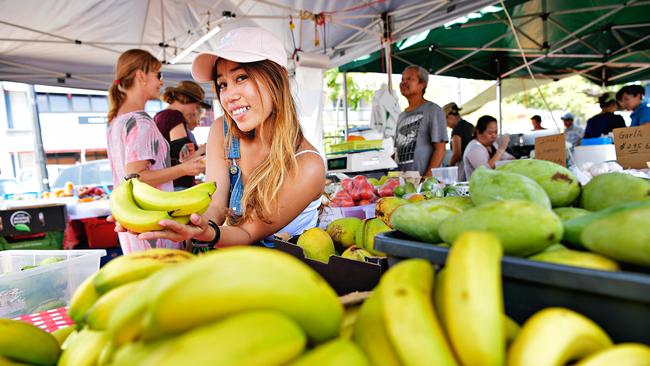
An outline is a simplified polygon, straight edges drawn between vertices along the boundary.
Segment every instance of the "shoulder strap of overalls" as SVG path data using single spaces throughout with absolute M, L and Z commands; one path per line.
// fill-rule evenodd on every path
M 232 159 L 234 164 L 237 164 L 233 161 L 240 158 L 240 154 L 239 139 L 232 135 L 231 139 L 228 154 L 228 159 Z M 226 121 L 224 118 L 224 137 L 227 137 L 228 131 L 228 126 Z

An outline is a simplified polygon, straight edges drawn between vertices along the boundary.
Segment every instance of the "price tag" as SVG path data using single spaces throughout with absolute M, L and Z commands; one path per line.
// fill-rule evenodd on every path
M 618 163 L 624 168 L 644 169 L 650 167 L 647 165 L 650 160 L 650 124 L 646 124 L 638 127 L 618 128 L 613 130 L 614 136 L 614 141 L 617 159 Z
M 537 137 L 535 140 L 535 159 L 541 160 L 545 160 L 553 162 L 566 167 L 566 146 L 564 134 L 558 134 L 549 136 Z

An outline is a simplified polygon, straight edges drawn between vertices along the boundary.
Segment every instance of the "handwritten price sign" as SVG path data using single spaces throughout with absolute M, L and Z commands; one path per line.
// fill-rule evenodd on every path
M 650 125 L 646 125 L 638 127 L 619 128 L 613 130 L 617 160 L 619 164 L 625 168 L 634 168 L 639 169 L 648 168 L 647 162 L 650 162 Z
M 564 134 L 553 135 L 535 138 L 535 159 L 541 160 L 545 160 L 553 162 L 566 167 L 566 146 Z

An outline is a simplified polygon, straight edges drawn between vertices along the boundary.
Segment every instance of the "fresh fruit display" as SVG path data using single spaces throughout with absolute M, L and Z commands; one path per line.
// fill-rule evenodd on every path
M 553 211 L 563 222 L 585 215 L 590 213 L 590 211 L 580 208 L 574 207 L 560 207 L 558 208 L 554 208 Z M 566 231 L 565 234 L 566 236 Z
M 582 207 L 590 211 L 598 211 L 609 207 L 628 202 L 638 201 L 650 198 L 650 181 L 645 179 L 632 176 L 627 174 L 614 172 L 600 175 L 595 177 L 584 187 L 580 201 Z
M 581 190 L 577 179 L 574 174 L 566 168 L 560 165 L 549 161 L 530 159 L 511 161 L 496 168 L 497 171 L 501 171 L 521 174 L 536 181 L 544 190 L 548 196 L 553 207 L 562 207 L 567 206 L 574 202 L 580 194 Z
M 593 366 L 608 365 L 646 365 L 650 355 L 650 348 L 641 344 L 625 343 L 616 345 L 599 325 L 575 311 L 564 308 L 546 308 L 531 316 L 521 327 L 504 313 L 501 270 L 502 246 L 497 236 L 486 232 L 466 232 L 453 242 L 444 269 L 435 274 L 433 265 L 422 259 L 402 260 L 389 269 L 366 300 L 345 310 L 335 292 L 314 270 L 291 255 L 260 247 L 237 247 L 218 250 L 184 260 L 167 262 L 162 266 L 105 291 L 95 288 L 95 280 L 118 269 L 105 266 L 78 289 L 75 298 L 80 299 L 74 309 L 86 323 L 67 328 L 55 338 L 34 326 L 18 321 L 0 319 L 0 364 L 67 365 L 83 366 L 102 365 L 136 366 L 181 365 L 203 366 L 222 365 L 296 366 L 437 365 L 465 365 L 552 366 L 570 364 Z M 91 329 L 93 313 L 100 311 L 109 324 L 105 330 Z M 138 263 L 129 253 L 123 263 Z
M 508 200 L 523 200 L 535 203 L 547 209 L 551 209 L 551 203 L 544 189 L 532 179 L 520 174 L 493 170 L 482 166 L 474 171 L 470 179 L 470 189 L 472 202 L 477 206 L 495 201 Z
M 396 187 L 400 186 L 399 180 L 395 178 L 388 178 L 390 179 L 386 179 L 384 183 L 379 187 L 377 191 L 380 197 L 388 197 L 393 196 L 396 194 L 394 192 Z
M 189 222 L 189 214 L 194 213 L 203 213 L 210 204 L 210 198 L 216 187 L 214 182 L 203 183 L 183 191 L 169 192 L 162 191 L 142 183 L 136 178 L 131 178 L 115 188 L 110 197 L 110 208 L 111 214 L 120 225 L 133 232 L 138 233 L 164 229 L 158 224 L 162 220 L 173 220 L 185 224 Z
M 335 254 L 335 249 L 333 241 L 329 234 L 319 227 L 306 230 L 298 237 L 297 245 L 303 249 L 306 258 L 320 261 L 326 263 L 329 261 L 329 257 Z

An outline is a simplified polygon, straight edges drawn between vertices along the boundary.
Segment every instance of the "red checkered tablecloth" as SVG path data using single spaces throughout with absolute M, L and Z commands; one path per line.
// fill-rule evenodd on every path
M 69 318 L 67 313 L 68 307 L 62 307 L 55 309 L 49 310 L 33 314 L 20 316 L 14 319 L 33 324 L 48 332 L 52 332 L 71 325 L 75 323 Z

